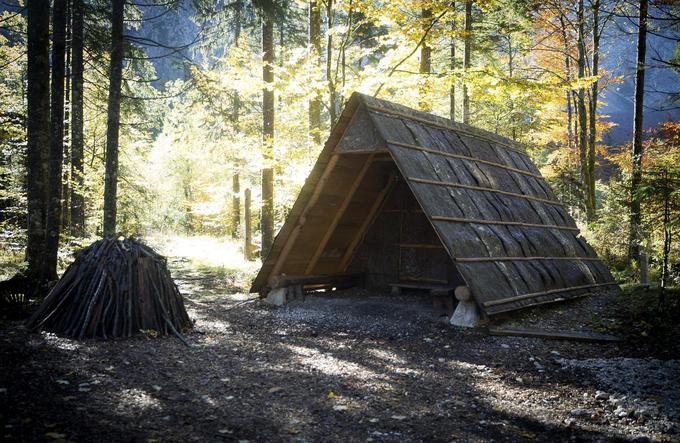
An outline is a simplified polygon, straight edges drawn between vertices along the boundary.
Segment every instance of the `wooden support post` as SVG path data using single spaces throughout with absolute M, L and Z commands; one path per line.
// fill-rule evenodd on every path
M 341 261 L 340 268 L 340 272 L 345 272 L 353 255 L 359 243 L 364 236 L 369 227 L 383 203 L 394 183 L 395 174 L 393 172 L 389 177 L 385 186 L 377 197 L 362 224 L 355 234 Z
M 270 275 L 274 276 L 278 275 L 300 232 L 303 226 L 306 222 L 306 217 L 316 203 L 320 196 L 324 186 L 327 181 L 339 158 L 338 154 L 333 154 L 325 168 L 323 173 L 316 186 L 313 193 L 301 214 L 295 227 L 285 244 L 270 274 Z
M 352 183 L 340 206 L 334 216 L 329 227 L 327 229 L 305 270 L 305 275 L 309 275 L 315 267 L 322 253 L 335 230 L 340 220 L 344 214 L 354 195 L 361 183 L 372 163 L 374 156 L 371 154 L 362 167 Z

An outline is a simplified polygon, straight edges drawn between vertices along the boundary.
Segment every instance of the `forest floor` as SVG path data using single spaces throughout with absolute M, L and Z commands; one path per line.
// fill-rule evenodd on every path
M 641 344 L 621 312 L 621 296 L 606 294 L 530 312 L 512 320 L 511 324 L 554 324 L 573 328 L 577 323 L 596 330 L 627 334 L 621 344 L 594 344 L 486 335 L 485 331 L 456 329 L 431 322 L 429 301 L 419 296 L 388 297 L 356 291 L 334 296 L 316 296 L 294 306 L 273 309 L 242 290 L 249 268 L 237 272 L 223 264 L 213 268 L 166 246 L 162 251 L 170 255 L 170 265 L 196 327 L 184 335 L 191 346 L 187 347 L 173 337 L 78 342 L 51 334 L 28 332 L 17 320 L 0 321 L 0 434 L 5 441 L 377 441 L 680 441 L 680 361 L 676 354 Z

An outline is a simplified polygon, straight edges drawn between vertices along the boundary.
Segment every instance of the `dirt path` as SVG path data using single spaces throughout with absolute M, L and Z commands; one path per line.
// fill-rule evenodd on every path
M 2 434 L 6 441 L 377 441 L 680 441 L 680 362 L 628 357 L 636 354 L 624 346 L 551 342 L 532 339 L 488 336 L 478 331 L 455 330 L 430 323 L 428 303 L 416 298 L 390 299 L 349 294 L 344 299 L 316 297 L 296 306 L 273 310 L 245 293 L 228 293 L 229 284 L 209 273 L 188 268 L 186 262 L 175 260 L 173 274 L 186 297 L 189 314 L 196 322 L 195 330 L 187 334 L 189 349 L 173 338 L 75 342 L 46 333 L 28 333 L 16 321 L 0 325 L 0 394 Z

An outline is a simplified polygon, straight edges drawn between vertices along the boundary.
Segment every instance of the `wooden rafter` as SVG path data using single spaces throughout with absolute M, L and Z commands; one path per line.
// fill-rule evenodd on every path
M 577 227 L 573 227 L 561 225 L 553 225 L 533 223 L 529 223 L 509 221 L 489 220 L 471 219 L 454 217 L 440 216 L 432 216 L 431 219 L 435 221 L 441 221 L 461 223 L 496 225 L 503 225 L 525 227 L 532 227 L 550 229 L 555 229 L 572 231 L 576 232 L 580 231 Z
M 371 154 L 365 162 L 352 183 L 343 200 L 332 219 L 331 223 L 324 234 L 305 270 L 304 274 L 309 275 L 315 267 L 322 253 L 335 230 L 339 222 L 344 214 L 354 195 L 364 178 L 374 159 L 374 155 Z
M 599 257 L 467 257 L 461 258 L 457 257 L 454 261 L 459 262 L 471 263 L 484 262 L 509 261 L 533 261 L 540 260 L 544 261 L 561 260 L 586 261 L 600 261 Z
M 447 187 L 458 188 L 481 191 L 494 193 L 522 199 L 532 200 L 559 206 L 564 206 L 561 202 L 557 201 L 529 195 L 515 193 L 492 188 L 461 184 L 459 183 L 447 182 L 436 180 L 422 179 L 411 177 L 406 178 L 412 182 Z
M 298 236 L 302 228 L 306 222 L 306 217 L 318 200 L 325 185 L 331 173 L 338 161 L 340 155 L 334 154 L 331 157 L 310 198 L 301 214 L 294 229 L 288 238 L 269 275 L 277 275 L 280 271 Z
M 359 243 L 364 236 L 370 225 L 374 219 L 378 211 L 382 206 L 387 195 L 393 186 L 395 174 L 391 173 L 385 186 L 375 200 L 362 224 L 355 234 L 345 253 L 342 258 L 340 266 L 340 272 L 345 272 L 354 253 Z
M 501 305 L 523 300 L 547 295 L 584 289 L 589 289 L 604 286 L 613 286 L 617 284 L 613 282 L 602 283 L 585 285 L 562 288 L 526 294 L 516 296 L 497 300 L 494 300 L 482 303 L 485 308 Z
M 474 157 L 451 153 L 443 151 L 411 144 L 388 140 L 386 143 L 390 145 L 419 151 L 433 154 L 447 157 L 471 161 L 477 163 L 485 164 L 532 177 L 542 180 L 544 180 L 540 174 L 535 174 L 529 171 L 524 170 L 503 164 Z

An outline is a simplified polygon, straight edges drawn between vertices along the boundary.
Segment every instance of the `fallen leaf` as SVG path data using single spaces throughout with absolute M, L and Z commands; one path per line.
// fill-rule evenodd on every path
M 333 391 L 329 391 L 327 395 L 327 399 L 331 400 L 337 398 L 337 393 L 336 395 Z
M 55 432 L 49 432 L 44 435 L 47 437 L 49 437 L 55 439 L 64 439 L 66 436 L 66 434 L 59 433 Z
M 379 420 L 378 418 L 370 418 L 368 421 L 372 423 L 376 423 L 380 421 Z
M 162 390 L 162 387 L 158 385 L 152 385 L 152 387 L 156 392 L 157 390 L 157 392 Z
M 335 405 L 334 407 L 333 405 L 333 410 L 338 411 L 345 411 L 349 409 L 348 406 L 344 405 Z
M 278 387 L 273 387 L 268 390 L 268 393 L 272 394 L 275 393 L 279 392 L 284 390 L 284 388 L 280 387 L 276 386 Z
M 65 380 L 60 379 L 56 380 L 56 383 L 65 385 L 69 385 L 70 383 L 70 382 L 66 380 Z
M 217 433 L 224 434 L 231 434 L 234 432 L 229 429 L 221 429 L 217 431 L 219 432 Z
M 408 417 L 401 415 L 392 415 L 391 418 L 395 420 L 404 420 Z
M 66 401 L 70 401 L 76 399 L 76 397 L 74 396 L 69 396 L 71 395 L 62 397 L 63 400 Z

